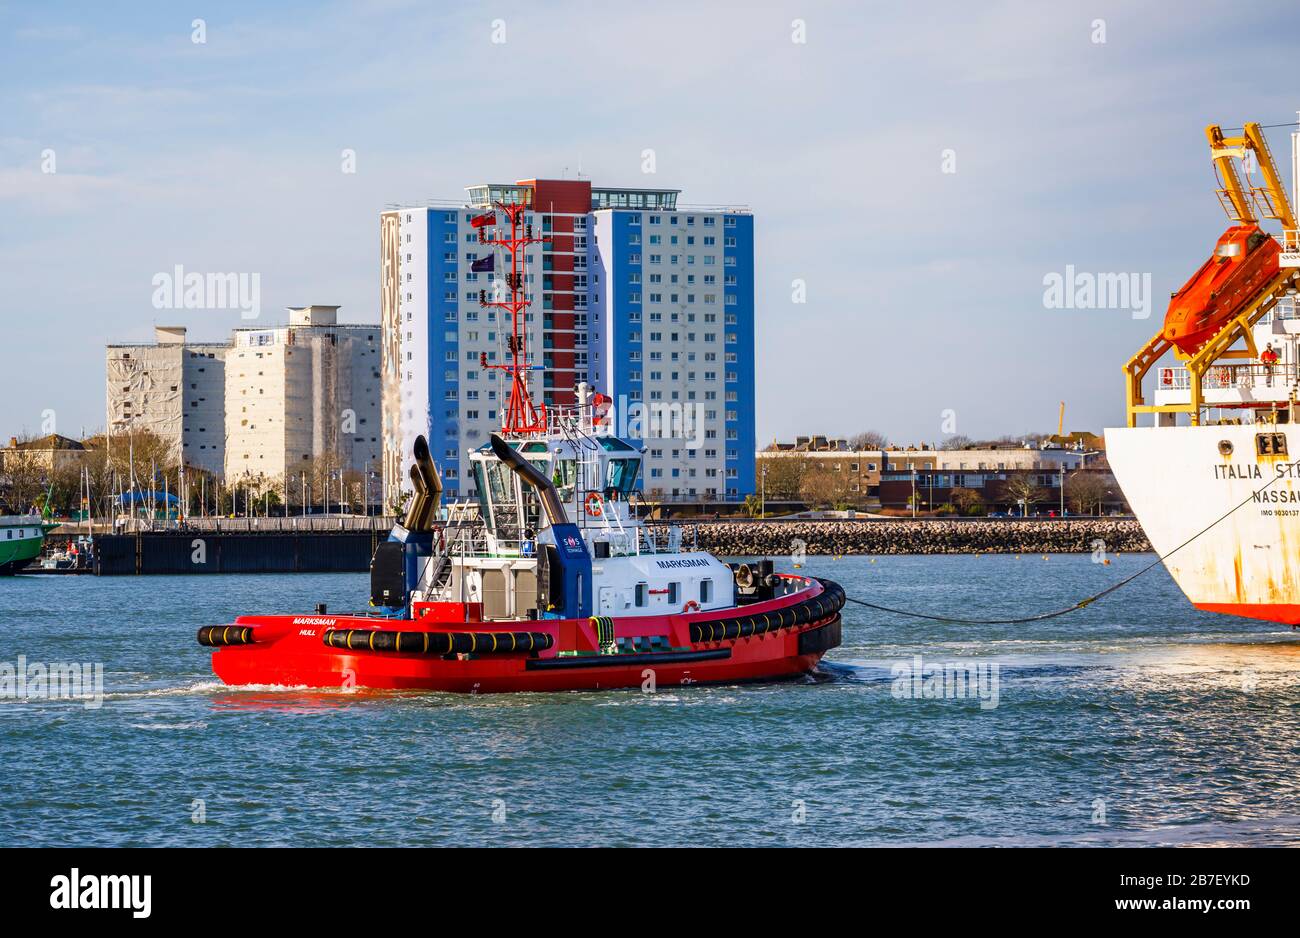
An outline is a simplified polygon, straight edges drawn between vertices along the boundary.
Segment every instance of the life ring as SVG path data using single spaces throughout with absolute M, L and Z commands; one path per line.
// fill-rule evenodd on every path
M 700 610 L 700 603 L 694 600 L 690 600 L 685 603 L 682 610 L 683 613 L 688 613 L 698 611 Z
M 1161 382 L 1163 386 L 1172 386 L 1173 382 L 1173 369 L 1166 368 L 1161 370 Z
M 601 517 L 603 513 L 602 501 L 601 497 L 598 493 L 592 492 L 587 495 L 584 505 L 587 515 L 594 517 Z

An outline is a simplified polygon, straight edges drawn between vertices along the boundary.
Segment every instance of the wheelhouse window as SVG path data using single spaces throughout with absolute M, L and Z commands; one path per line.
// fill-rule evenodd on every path
M 556 459 L 552 478 L 562 501 L 570 501 L 573 497 L 577 474 L 577 463 L 575 459 L 570 458 Z
M 615 490 L 624 496 L 628 495 L 634 488 L 641 460 L 634 458 L 612 458 L 608 461 L 606 487 Z

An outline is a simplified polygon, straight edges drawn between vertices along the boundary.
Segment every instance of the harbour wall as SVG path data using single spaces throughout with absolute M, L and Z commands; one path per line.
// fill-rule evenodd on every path
M 721 521 L 679 524 L 684 549 L 693 545 L 721 556 L 789 555 L 801 549 L 810 554 L 848 555 L 1006 553 L 1063 553 L 1095 551 L 1099 540 L 1107 552 L 1138 552 L 1152 549 L 1136 519 L 1080 518 L 1046 520 L 1028 519 L 880 519 L 813 521 Z M 662 544 L 667 524 L 650 523 Z
M 882 519 L 819 521 L 710 521 L 672 525 L 653 521 L 647 525 L 663 545 L 670 527 L 681 528 L 683 548 L 697 547 L 722 556 L 781 556 L 802 549 L 810 554 L 846 555 L 1093 552 L 1100 540 L 1107 552 L 1150 551 L 1150 545 L 1135 519 L 1009 520 L 1005 519 L 921 520 Z M 150 532 L 95 536 L 93 570 L 96 575 L 334 572 L 367 572 L 376 545 L 387 537 L 387 530 L 233 533 L 227 532 Z
M 147 532 L 136 534 L 95 536 L 93 570 L 96 575 L 340 572 L 363 572 L 368 570 L 371 557 L 378 542 L 387 538 L 387 531 L 339 531 L 330 533 L 318 532 L 283 533 Z

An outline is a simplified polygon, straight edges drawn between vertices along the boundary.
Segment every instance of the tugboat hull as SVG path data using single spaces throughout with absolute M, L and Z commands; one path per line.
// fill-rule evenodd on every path
M 438 623 L 422 629 L 420 620 L 340 615 L 243 616 L 230 626 L 212 626 L 200 631 L 199 642 L 216 647 L 212 669 L 226 684 L 348 688 L 410 689 L 467 693 L 586 690 L 774 680 L 811 672 L 826 651 L 840 644 L 842 590 L 832 582 L 805 580 L 804 588 L 775 599 L 726 611 L 613 619 Z

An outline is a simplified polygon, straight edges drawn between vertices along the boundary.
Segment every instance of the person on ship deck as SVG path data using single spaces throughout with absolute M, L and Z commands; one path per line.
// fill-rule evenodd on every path
M 1265 349 L 1260 355 L 1260 361 L 1263 366 L 1268 388 L 1272 387 L 1273 371 L 1273 367 L 1279 362 L 1279 357 L 1271 342 L 1266 345 Z

